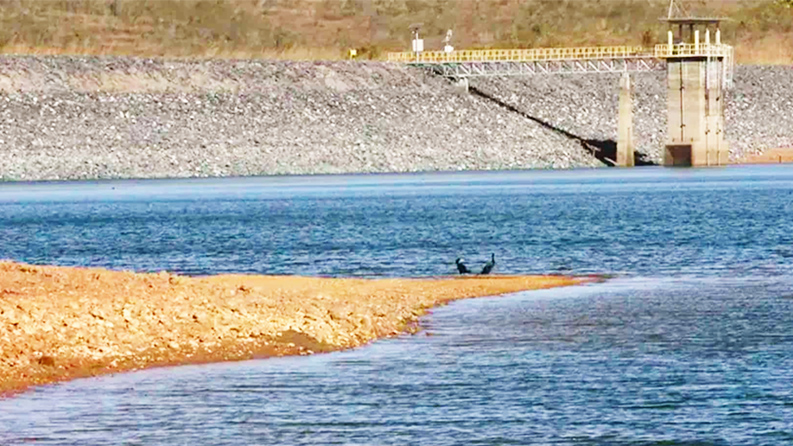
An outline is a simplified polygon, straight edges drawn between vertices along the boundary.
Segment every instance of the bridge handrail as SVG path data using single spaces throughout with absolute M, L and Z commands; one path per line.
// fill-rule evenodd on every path
M 641 58 L 653 57 L 653 53 L 648 49 L 638 46 L 613 46 L 609 47 L 546 48 L 530 49 L 508 49 L 468 50 L 448 52 L 440 51 L 428 51 L 419 53 L 409 52 L 396 52 L 388 53 L 388 61 L 406 63 L 452 63 L 475 62 L 515 62 L 579 60 Z
M 417 53 L 411 52 L 388 52 L 388 61 L 393 62 L 413 64 L 439 64 L 477 62 L 523 62 L 546 61 L 563 61 L 613 59 L 628 59 L 651 58 L 663 59 L 678 57 L 717 57 L 732 58 L 732 47 L 728 45 L 701 44 L 677 44 L 670 46 L 666 44 L 656 45 L 652 50 L 639 46 L 580 47 L 566 48 L 508 49 L 469 50 L 447 52 L 441 51 L 429 51 Z
M 665 44 L 660 44 L 655 46 L 654 51 L 655 57 L 660 58 L 689 57 L 722 57 L 727 58 L 731 57 L 733 51 L 732 46 L 720 44 L 716 45 L 712 44 L 688 44 L 680 43 L 671 45 Z

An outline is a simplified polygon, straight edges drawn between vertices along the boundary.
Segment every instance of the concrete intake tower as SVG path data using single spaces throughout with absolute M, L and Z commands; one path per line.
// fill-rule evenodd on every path
M 719 25 L 721 19 L 711 18 L 668 18 L 669 27 L 677 27 L 677 37 L 671 28 L 668 32 L 668 45 L 656 47 L 656 54 L 667 60 L 667 86 L 668 128 L 663 160 L 664 166 L 710 166 L 726 164 L 728 159 L 728 146 L 724 136 L 724 93 L 731 79 L 730 72 L 732 65 L 732 47 L 721 44 Z M 715 44 L 711 44 L 711 27 L 715 33 Z

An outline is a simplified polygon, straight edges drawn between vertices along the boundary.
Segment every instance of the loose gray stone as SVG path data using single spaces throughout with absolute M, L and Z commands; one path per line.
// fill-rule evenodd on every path
M 584 139 L 616 140 L 618 76 L 598 75 L 476 79 L 470 85 L 519 110 L 520 114 L 477 95 L 463 94 L 450 82 L 417 69 L 384 63 L 209 60 L 205 61 L 177 61 L 111 57 L 0 57 L 0 180 L 30 180 L 231 176 L 365 172 L 394 172 L 596 167 L 604 166 L 576 141 L 525 116 L 535 118 Z M 793 144 L 793 71 L 786 67 L 739 66 L 727 102 L 727 129 L 732 157 Z M 637 149 L 659 163 L 666 135 L 665 81 L 663 72 L 636 75 L 635 130 Z

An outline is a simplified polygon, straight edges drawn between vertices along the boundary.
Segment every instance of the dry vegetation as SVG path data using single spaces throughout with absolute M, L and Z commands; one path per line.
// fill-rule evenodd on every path
M 5 53 L 32 53 L 109 54 L 142 56 L 337 59 L 345 57 L 348 48 L 357 48 L 362 58 L 379 58 L 385 51 L 405 49 L 409 43 L 408 26 L 422 22 L 427 48 L 440 48 L 446 29 L 454 29 L 454 45 L 459 48 L 539 47 L 626 44 L 652 44 L 663 39 L 665 25 L 657 19 L 666 15 L 667 0 L 0 0 L 0 45 Z M 738 60 L 745 63 L 788 63 L 793 61 L 793 11 L 788 0 L 689 0 L 685 5 L 691 12 L 733 18 L 724 27 L 726 40 L 736 45 Z

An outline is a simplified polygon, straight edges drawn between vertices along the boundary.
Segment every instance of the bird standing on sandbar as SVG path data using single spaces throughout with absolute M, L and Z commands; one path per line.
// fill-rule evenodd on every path
M 491 260 L 486 263 L 483 268 L 481 272 L 481 274 L 489 274 L 495 266 L 496 262 L 494 257 L 494 253 L 492 253 L 491 256 Z
M 468 274 L 472 272 L 462 263 L 463 259 L 461 258 L 457 258 L 455 262 L 456 265 L 458 270 L 459 274 Z

